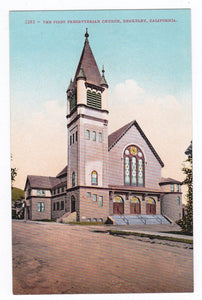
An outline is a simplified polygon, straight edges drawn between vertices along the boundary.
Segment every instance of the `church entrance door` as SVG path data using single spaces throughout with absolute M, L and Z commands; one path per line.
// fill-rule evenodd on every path
M 140 201 L 137 197 L 133 197 L 130 202 L 130 214 L 141 214 L 141 208 Z
M 152 215 L 156 214 L 156 203 L 154 199 L 153 198 L 149 198 L 146 203 L 146 214 L 154 214 Z
M 124 202 L 122 198 L 123 197 L 117 196 L 116 196 L 113 201 L 113 214 L 117 215 L 122 214 L 124 214 Z
M 72 194 L 71 199 L 71 214 L 73 211 L 74 213 L 76 209 L 75 208 L 75 201 L 76 203 L 75 198 Z

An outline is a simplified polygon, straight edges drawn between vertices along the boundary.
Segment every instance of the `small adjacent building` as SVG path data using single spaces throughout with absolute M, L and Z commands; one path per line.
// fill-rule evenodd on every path
M 129 220 L 133 216 L 165 216 L 172 221 L 180 219 L 182 215 L 181 188 L 181 182 L 171 178 L 162 178 L 161 173 L 164 164 L 138 123 L 134 120 L 108 135 L 108 84 L 105 77 L 105 70 L 99 71 L 88 40 L 89 35 L 86 30 L 83 50 L 73 80 L 71 80 L 67 90 L 67 166 L 55 177 L 38 176 L 28 175 L 25 187 L 26 197 L 26 217 L 33 220 L 46 219 L 56 219 L 75 212 L 77 221 L 85 221 L 104 222 L 119 216 Z

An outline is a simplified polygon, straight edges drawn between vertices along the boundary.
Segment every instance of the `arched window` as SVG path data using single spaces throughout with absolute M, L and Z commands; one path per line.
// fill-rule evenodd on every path
M 143 152 L 139 149 L 139 147 L 132 145 L 130 145 L 125 149 L 124 154 L 124 183 L 125 185 L 138 186 L 144 186 L 145 168 Z
M 73 172 L 72 175 L 72 187 L 76 186 L 75 185 L 75 172 Z
M 97 185 L 98 183 L 98 175 L 96 171 L 92 171 L 91 176 L 91 184 L 93 185 Z

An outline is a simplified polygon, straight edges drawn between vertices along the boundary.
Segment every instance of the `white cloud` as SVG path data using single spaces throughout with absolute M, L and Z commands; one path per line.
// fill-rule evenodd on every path
M 65 107 L 60 106 L 57 101 L 46 101 L 41 111 L 25 112 L 21 107 L 15 108 L 15 115 L 11 121 L 11 153 L 13 153 L 13 166 L 18 167 L 18 175 L 16 179 L 15 185 L 23 188 L 27 174 L 40 175 L 47 175 L 54 176 L 66 165 L 66 138 Z M 23 111 L 23 114 L 19 112 Z
M 110 133 L 115 130 L 133 120 L 136 120 L 150 141 L 165 164 L 162 175 L 166 177 L 173 177 L 182 180 L 183 176 L 181 171 L 182 167 L 182 163 L 186 158 L 184 152 L 188 146 L 192 137 L 192 126 L 191 105 L 191 101 L 184 101 L 184 99 L 177 99 L 172 95 L 166 95 L 163 97 L 157 97 L 149 96 L 134 80 L 128 80 L 123 83 L 118 84 L 112 92 L 109 109 L 110 113 L 109 131 Z M 134 87 L 135 91 L 131 91 Z M 120 98 L 120 102 L 116 100 Z

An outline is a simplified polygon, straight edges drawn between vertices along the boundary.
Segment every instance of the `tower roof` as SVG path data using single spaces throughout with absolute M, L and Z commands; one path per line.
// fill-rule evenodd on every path
M 79 74 L 81 69 L 82 69 L 85 75 L 87 82 L 94 84 L 99 86 L 101 82 L 102 78 L 100 73 L 98 67 L 91 49 L 89 43 L 88 39 L 89 35 L 86 28 L 84 47 L 83 48 L 83 49 L 79 62 L 75 75 L 74 80 L 74 84 L 76 84 L 76 80 Z

